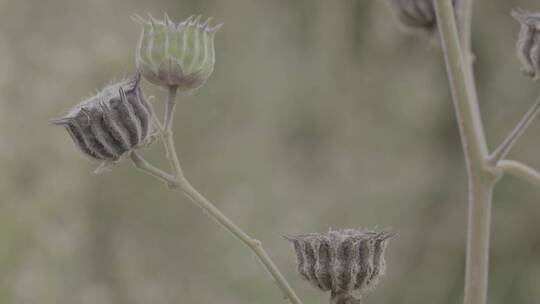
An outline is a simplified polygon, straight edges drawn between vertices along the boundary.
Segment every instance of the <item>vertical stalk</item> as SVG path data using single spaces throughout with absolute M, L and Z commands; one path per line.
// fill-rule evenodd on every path
M 496 176 L 487 164 L 488 152 L 476 95 L 469 44 L 470 32 L 462 35 L 464 44 L 468 49 L 461 50 L 459 37 L 452 4 L 450 0 L 434 0 L 440 34 L 458 123 L 467 167 L 469 194 L 469 207 L 466 270 L 464 304 L 486 304 L 487 293 L 489 252 L 490 220 L 493 188 L 496 180 Z M 466 19 L 465 30 L 470 31 L 470 15 L 466 15 Z M 470 0 L 465 4 L 467 10 L 466 14 L 470 14 L 471 4 Z

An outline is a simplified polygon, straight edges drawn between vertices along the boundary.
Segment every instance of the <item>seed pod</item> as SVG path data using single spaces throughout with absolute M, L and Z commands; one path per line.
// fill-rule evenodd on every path
M 390 3 L 394 10 L 397 18 L 405 27 L 414 30 L 419 30 L 432 33 L 436 30 L 437 22 L 433 0 L 390 0 Z M 452 0 L 455 11 L 459 0 Z
M 379 279 L 385 272 L 385 265 L 384 252 L 388 239 L 394 235 L 386 231 L 380 232 L 361 230 L 348 229 L 344 230 L 332 231 L 325 234 L 315 233 L 296 235 L 286 237 L 293 245 L 297 259 L 297 270 L 301 276 L 313 286 L 323 291 L 331 291 L 331 303 L 359 303 L 361 292 L 376 285 Z
M 516 45 L 516 49 L 518 58 L 522 64 L 522 73 L 530 77 L 533 77 L 536 82 L 540 77 L 540 13 L 532 13 L 521 10 L 516 10 L 512 12 L 512 16 L 520 23 L 521 27 Z
M 166 14 L 163 21 L 157 20 L 150 16 L 148 21 L 136 15 L 134 20 L 143 26 L 136 52 L 136 64 L 138 69 L 149 82 L 162 86 L 177 86 L 180 91 L 190 91 L 202 87 L 213 71 L 215 60 L 214 38 L 215 34 L 222 24 L 210 25 L 211 17 L 203 23 L 199 22 L 201 15 L 195 18 L 191 16 L 183 22 L 177 25 L 170 21 Z
M 76 145 L 83 154 L 94 160 L 100 161 L 106 164 L 114 163 L 124 158 L 134 149 L 149 143 L 153 135 L 152 118 L 152 108 L 146 99 L 140 87 L 140 73 L 124 80 L 106 87 L 96 95 L 83 101 L 72 109 L 64 117 L 52 121 L 53 124 L 64 126 Z

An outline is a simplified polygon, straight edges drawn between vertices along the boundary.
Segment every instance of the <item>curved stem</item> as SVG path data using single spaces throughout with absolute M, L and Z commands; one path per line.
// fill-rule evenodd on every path
M 268 255 L 262 245 L 260 241 L 251 237 L 240 228 L 233 222 L 223 214 L 191 185 L 188 180 L 184 178 L 174 183 L 174 185 L 180 189 L 197 205 L 206 211 L 213 219 L 224 227 L 255 253 L 263 265 L 276 282 L 286 297 L 291 303 L 298 304 L 302 303 L 279 270 Z
M 535 185 L 540 186 L 540 172 L 524 164 L 514 160 L 502 160 L 498 162 L 497 168 L 501 169 L 505 172 L 525 180 Z
M 173 190 L 180 190 L 193 201 L 196 205 L 205 210 L 208 215 L 232 234 L 245 245 L 252 250 L 282 291 L 286 299 L 293 304 L 302 304 L 302 302 L 288 283 L 277 267 L 268 255 L 260 241 L 251 237 L 218 209 L 193 187 L 189 181 L 185 178 L 176 152 L 172 128 L 174 115 L 176 91 L 176 87 L 170 87 L 169 91 L 164 124 L 164 134 L 162 138 L 168 155 L 171 159 L 172 169 L 174 176 L 168 174 L 154 167 L 136 153 L 132 153 L 131 158 L 137 167 L 145 172 L 166 182 Z
M 168 183 L 173 180 L 174 180 L 173 176 L 165 172 L 160 169 L 153 166 L 135 151 L 134 150 L 131 154 L 131 159 L 135 165 L 136 167 L 161 180 Z
M 498 148 L 495 151 L 492 155 L 489 160 L 491 165 L 495 165 L 508 154 L 511 149 L 517 141 L 523 134 L 538 115 L 540 112 L 540 95 L 536 100 L 532 107 L 528 110 L 521 120 L 514 129 Z
M 466 270 L 464 304 L 486 304 L 487 293 L 490 226 L 491 207 L 493 188 L 497 178 L 487 163 L 488 152 L 476 95 L 469 45 L 470 33 L 464 34 L 466 49 L 461 49 L 453 7 L 450 0 L 435 0 L 435 6 L 439 29 L 443 47 L 448 74 L 467 167 L 469 188 L 469 207 Z M 469 10 L 472 3 L 468 3 Z

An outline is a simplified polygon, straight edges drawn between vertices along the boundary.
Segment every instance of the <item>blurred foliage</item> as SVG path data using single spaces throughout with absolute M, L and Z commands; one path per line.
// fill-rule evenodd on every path
M 198 12 L 226 23 L 216 37 L 217 57 L 216 70 L 204 88 L 192 96 L 182 96 L 176 121 L 176 138 L 186 174 L 217 206 L 262 242 L 306 303 L 327 303 L 327 298 L 307 286 L 294 272 L 294 255 L 281 235 L 348 227 L 394 227 L 400 234 L 388 245 L 388 274 L 376 291 L 366 296 L 366 303 L 460 303 L 462 294 L 467 213 L 465 169 L 443 63 L 438 47 L 420 37 L 405 34 L 396 24 L 384 0 L 296 1 L 211 0 L 105 1 L 27 1 L 1 0 L 0 5 L 0 255 L 0 303 L 26 304 L 193 303 L 282 303 L 281 296 L 253 255 L 187 200 L 125 163 L 102 175 L 91 174 L 96 165 L 81 158 L 63 129 L 46 126 L 50 118 L 59 116 L 93 90 L 134 71 L 134 52 L 140 29 L 128 17 L 134 13 L 159 15 L 166 11 L 176 21 Z M 511 8 L 540 9 L 536 0 L 475 1 L 474 46 L 481 107 L 491 148 L 500 142 L 527 109 L 537 93 L 536 85 L 521 75 L 513 49 L 519 25 L 508 15 Z M 539 189 L 507 176 L 498 185 L 493 210 L 490 304 L 533 303 L 540 299 L 540 218 Z M 511 156 L 540 169 L 540 122 L 531 127 Z M 142 152 L 159 165 L 165 166 L 162 149 L 156 144 Z M 156 95 L 159 109 L 163 92 L 147 86 L 146 93 Z

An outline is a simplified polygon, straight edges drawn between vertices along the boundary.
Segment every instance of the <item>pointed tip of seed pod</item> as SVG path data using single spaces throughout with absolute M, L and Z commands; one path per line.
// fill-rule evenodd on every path
M 282 235 L 282 237 L 286 240 L 290 242 L 293 242 L 297 240 L 297 237 L 293 235 L 287 234 L 286 235 Z
M 187 26 L 189 26 L 189 25 L 191 21 L 194 17 L 194 15 L 192 15 L 190 16 L 186 19 L 183 21 L 179 23 L 178 22 L 177 29 L 179 30 Z
M 131 20 L 136 23 L 144 26 L 149 24 L 147 20 L 144 19 L 144 18 L 137 14 L 134 14 L 130 16 L 130 18 Z
M 61 118 L 57 118 L 49 120 L 49 121 L 48 125 L 55 126 L 63 126 L 71 122 L 72 118 L 68 117 L 65 117 Z
M 203 21 L 203 23 L 199 25 L 199 28 L 203 29 L 207 27 L 214 18 L 212 17 L 210 17 L 206 19 L 204 23 Z
M 391 228 L 389 228 L 380 232 L 377 237 L 378 239 L 383 240 L 391 239 L 392 238 L 398 234 L 398 232 Z
M 190 26 L 194 26 L 199 24 L 199 22 L 202 17 L 202 15 L 200 14 L 196 16 L 190 24 Z
M 214 26 L 207 26 L 205 30 L 210 33 L 215 33 L 225 24 L 222 22 L 218 24 L 217 24 Z
M 165 25 L 171 29 L 175 29 L 176 27 L 176 25 L 172 21 L 167 13 L 165 11 L 164 16 L 164 21 Z
M 155 32 L 156 27 L 156 23 L 157 21 L 152 17 L 150 13 L 148 13 L 150 17 L 150 24 L 152 27 Z
M 510 15 L 515 19 L 520 22 L 523 22 L 524 20 L 525 14 L 527 14 L 527 12 L 521 8 L 518 7 L 518 8 L 511 10 Z
M 188 25 L 189 25 L 195 17 L 195 15 L 192 15 L 190 16 L 181 23 Z

